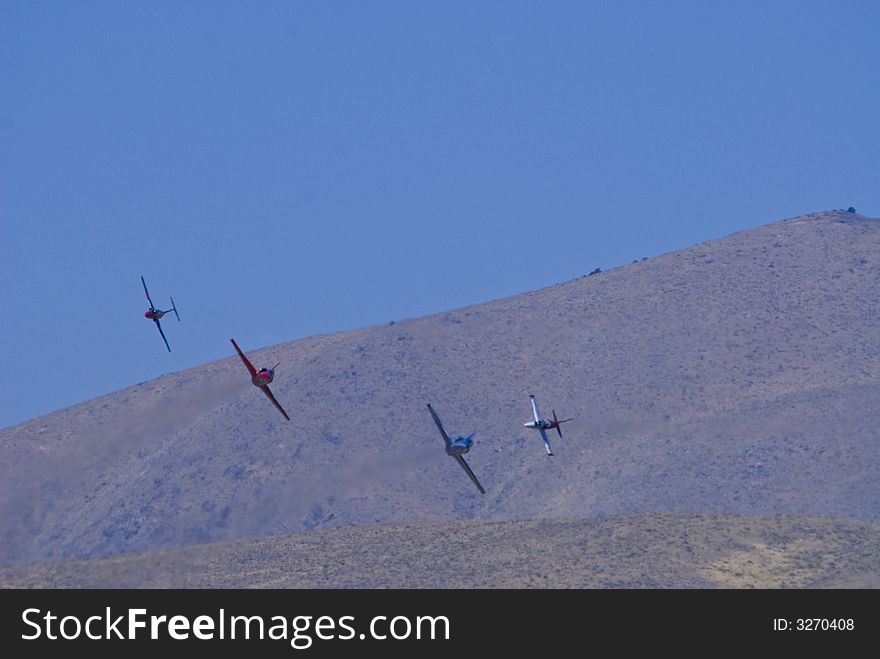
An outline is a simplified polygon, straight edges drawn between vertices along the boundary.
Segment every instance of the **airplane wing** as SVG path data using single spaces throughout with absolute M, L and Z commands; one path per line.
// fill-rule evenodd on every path
M 438 416 L 428 402 L 427 406 L 433 418 L 435 423 L 440 431 L 444 439 L 447 447 L 452 443 L 442 424 Z M 467 467 L 465 464 L 465 470 Z
M 165 336 L 160 324 L 159 320 L 154 318 L 153 320 L 154 320 L 161 335 L 169 352 L 171 351 L 170 347 Z
M 237 345 L 234 339 L 230 339 L 230 340 L 238 353 L 241 359 L 250 373 L 252 377 L 255 375 L 256 371 L 255 367 L 252 364 L 247 358 Z
M 539 430 L 546 447 L 548 455 L 553 455 L 551 447 L 548 436 L 543 428 L 539 428 Z
M 468 465 L 463 458 L 459 455 L 454 455 L 455 458 L 468 475 L 473 482 L 477 487 L 482 494 L 485 494 L 485 491 Z
M 146 296 L 150 305 L 151 310 L 154 310 L 155 308 L 152 302 L 147 289 L 143 276 L 141 276 L 142 283 L 145 291 Z
M 271 401 L 288 421 L 290 421 L 289 417 L 267 386 L 260 387 Z
M 541 418 L 539 413 L 534 395 L 530 395 L 530 398 L 533 409 L 534 417 L 536 422 L 540 421 Z

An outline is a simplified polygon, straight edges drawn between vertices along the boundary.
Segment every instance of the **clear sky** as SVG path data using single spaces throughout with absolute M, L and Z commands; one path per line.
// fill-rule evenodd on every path
M 246 351 L 285 341 L 414 317 L 532 290 L 790 216 L 851 205 L 865 215 L 880 217 L 880 2 L 784 1 L 347 1 L 0 1 L 0 360 L 0 425 L 5 427 L 142 381 L 234 354 L 227 338 L 233 336 Z M 183 321 L 162 320 L 173 352 L 168 353 L 145 311 L 141 274 L 161 309 L 174 297 Z

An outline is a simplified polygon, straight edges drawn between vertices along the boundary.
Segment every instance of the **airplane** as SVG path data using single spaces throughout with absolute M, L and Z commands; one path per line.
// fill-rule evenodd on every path
M 473 433 L 467 437 L 461 437 L 461 436 L 451 441 L 440 420 L 429 402 L 427 406 L 446 444 L 446 453 L 454 458 L 464 470 L 482 494 L 485 494 L 485 491 L 470 468 L 461 455 L 467 453 L 471 448 L 473 444 Z
M 155 308 L 150 297 L 143 275 L 141 275 L 142 282 L 148 301 L 150 305 L 150 309 L 144 313 L 145 317 L 154 321 L 162 337 L 169 352 L 171 351 L 170 347 L 162 329 L 159 320 L 167 314 L 173 311 L 179 322 L 180 320 L 175 304 L 171 297 L 172 308 L 164 311 Z
M 251 379 L 253 384 L 261 389 L 286 419 L 290 422 L 290 418 L 271 392 L 268 386 L 274 379 L 274 370 L 280 362 L 275 364 L 271 369 L 263 368 L 257 370 L 243 353 L 234 340 L 229 338 L 235 348 L 244 364 L 251 375 Z
M 525 423 L 524 427 L 536 429 L 540 431 L 548 456 L 554 456 L 549 440 L 545 431 L 555 428 L 562 439 L 562 434 L 560 424 L 572 420 L 571 418 L 559 420 L 556 415 L 555 410 L 553 410 L 553 421 L 542 418 L 539 413 L 534 394 L 529 395 L 533 409 L 534 417 L 534 421 Z

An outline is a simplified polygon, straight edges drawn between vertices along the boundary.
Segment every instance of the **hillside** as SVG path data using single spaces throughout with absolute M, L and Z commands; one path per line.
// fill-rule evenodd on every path
M 207 338 L 228 345 L 230 357 L 154 380 L 0 431 L 0 458 L 4 467 L 0 506 L 0 564 L 79 559 L 305 531 L 300 543 L 333 526 L 405 529 L 425 525 L 426 534 L 456 520 L 515 523 L 505 533 L 549 520 L 587 520 L 624 513 L 700 513 L 712 516 L 843 518 L 872 523 L 880 519 L 880 445 L 876 440 L 876 410 L 880 408 L 880 221 L 837 211 L 792 218 L 537 291 L 425 317 L 343 333 L 306 338 L 257 350 L 238 337 L 258 367 L 281 361 L 272 389 L 294 419 L 288 424 L 248 380 L 226 337 Z M 482 497 L 444 451 L 424 403 L 431 402 L 451 433 L 474 434 L 476 445 L 466 458 L 488 492 Z M 547 458 L 537 434 L 521 425 L 530 418 L 528 393 L 536 393 L 543 412 L 575 417 L 554 440 L 555 457 Z
M 468 521 L 335 528 L 303 533 L 153 551 L 85 561 L 66 561 L 0 568 L 0 584 L 22 588 L 181 587 L 192 588 L 880 588 L 880 524 L 831 519 L 779 517 L 757 518 L 661 513 L 641 513 L 578 520 Z

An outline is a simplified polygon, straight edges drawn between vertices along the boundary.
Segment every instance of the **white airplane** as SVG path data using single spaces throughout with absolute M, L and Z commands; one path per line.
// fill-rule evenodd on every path
M 562 436 L 560 424 L 572 420 L 571 418 L 559 420 L 556 415 L 555 410 L 553 410 L 553 421 L 542 418 L 538 410 L 534 394 L 529 394 L 534 414 L 534 421 L 525 423 L 524 427 L 535 429 L 540 431 L 548 456 L 554 456 L 545 430 L 556 429 L 561 439 Z
M 458 437 L 453 440 L 450 439 L 439 418 L 428 402 L 427 406 L 440 432 L 444 439 L 446 445 L 445 449 L 447 454 L 454 458 L 464 470 L 483 495 L 485 491 L 470 468 L 461 455 L 467 453 L 471 448 L 473 444 L 473 433 L 467 437 Z

